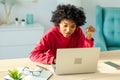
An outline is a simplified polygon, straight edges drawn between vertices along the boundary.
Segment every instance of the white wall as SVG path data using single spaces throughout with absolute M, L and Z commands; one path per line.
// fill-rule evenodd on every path
M 38 3 L 33 3 L 32 0 L 19 0 L 22 1 L 22 4 L 18 6 L 14 6 L 13 10 L 12 11 L 11 20 L 14 22 L 15 17 L 18 17 L 20 19 L 25 18 L 27 13 L 32 13 L 34 14 L 34 18 L 36 22 L 40 22 L 44 27 L 45 25 L 46 30 L 50 28 L 52 25 L 52 23 L 50 21 L 51 15 L 51 11 L 54 11 L 55 7 L 56 9 L 57 4 L 57 0 L 38 0 Z M 119 7 L 120 0 L 81 0 L 81 5 L 84 9 L 87 17 L 87 21 L 86 19 L 87 23 L 83 26 L 83 30 L 84 28 L 85 30 L 86 26 L 91 25 L 95 26 L 95 6 L 99 4 L 103 6 L 112 6 Z M 5 17 L 3 7 L 0 3 L 0 18 L 5 21 Z
M 101 6 L 108 7 L 120 7 L 120 0 L 97 0 L 97 3 L 95 4 L 100 4 Z
M 44 26 L 45 26 L 46 29 L 50 27 L 51 27 L 52 23 L 50 21 L 51 15 L 51 11 L 52 11 L 56 8 L 57 2 L 56 0 L 38 0 L 38 3 L 33 3 L 32 0 L 20 0 L 21 4 L 19 5 L 14 6 L 11 13 L 11 21 L 14 22 L 15 18 L 16 17 L 17 17 L 21 20 L 23 17 L 25 19 L 26 18 L 26 14 L 29 13 L 33 13 L 34 15 L 35 22 L 39 22 Z M 5 12 L 3 8 L 3 5 L 0 4 L 0 19 L 1 17 L 4 22 L 5 20 L 5 13 L 3 12 Z
M 86 19 L 87 17 L 86 21 L 87 23 L 82 27 L 84 32 L 85 30 L 85 29 L 88 25 L 92 25 L 95 26 L 95 12 L 96 0 L 82 0 L 82 3 L 81 4 L 84 9 L 86 14 Z

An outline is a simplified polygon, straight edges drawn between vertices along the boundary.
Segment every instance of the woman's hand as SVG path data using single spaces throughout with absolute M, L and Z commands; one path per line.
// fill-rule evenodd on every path
M 86 30 L 86 38 L 88 39 L 92 39 L 92 34 L 96 31 L 94 27 L 91 25 L 87 27 Z

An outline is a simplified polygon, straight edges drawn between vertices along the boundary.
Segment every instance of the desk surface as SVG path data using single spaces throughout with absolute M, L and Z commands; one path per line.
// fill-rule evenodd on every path
M 120 78 L 120 70 L 116 70 L 115 68 L 111 67 L 110 66 L 103 63 L 105 61 L 111 61 L 116 63 L 120 65 L 120 50 L 117 50 L 113 51 L 109 51 L 101 52 L 100 57 L 100 59 L 98 63 L 98 72 L 89 74 L 84 74 L 68 75 L 58 75 L 54 74 L 49 80 L 119 80 Z M 27 66 L 31 68 L 33 68 L 38 64 L 49 69 L 50 71 L 51 69 L 51 65 L 46 65 L 30 61 L 29 58 L 17 58 L 19 59 L 14 59 L 0 60 L 0 80 L 4 80 L 4 77 L 7 73 L 8 69 L 13 69 L 15 67 L 23 67 Z

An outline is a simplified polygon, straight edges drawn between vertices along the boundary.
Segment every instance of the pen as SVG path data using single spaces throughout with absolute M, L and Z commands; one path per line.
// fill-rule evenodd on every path
M 49 70 L 48 69 L 39 65 L 36 65 L 36 66 L 41 68 L 45 70 Z

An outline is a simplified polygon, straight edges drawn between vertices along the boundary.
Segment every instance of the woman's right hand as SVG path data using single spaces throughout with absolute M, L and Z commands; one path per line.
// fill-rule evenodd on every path
M 91 25 L 87 27 L 86 30 L 86 37 L 87 39 L 91 39 L 92 38 L 92 34 L 96 31 L 94 27 Z

